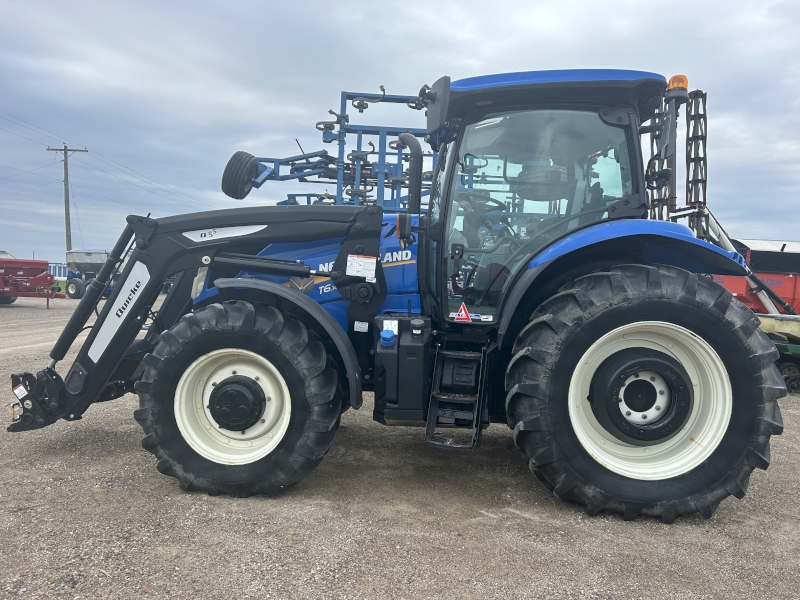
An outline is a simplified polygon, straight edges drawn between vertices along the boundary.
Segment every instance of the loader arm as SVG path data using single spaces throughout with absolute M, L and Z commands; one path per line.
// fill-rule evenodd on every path
M 331 238 L 344 239 L 336 263 L 337 287 L 345 298 L 351 299 L 354 318 L 362 319 L 371 315 L 385 296 L 385 284 L 380 270 L 375 282 L 369 283 L 358 277 L 350 277 L 344 272 L 348 254 L 377 252 L 383 211 L 377 207 L 332 207 L 320 205 L 311 207 L 258 207 L 208 212 L 157 219 L 135 216 L 127 216 L 127 224 L 99 275 L 92 283 L 52 350 L 47 367 L 35 375 L 28 373 L 12 375 L 12 386 L 18 399 L 9 431 L 21 431 L 43 427 L 60 419 L 78 420 L 93 402 L 113 398 L 131 390 L 136 369 L 144 355 L 154 347 L 160 333 L 172 325 L 191 308 L 191 274 L 201 267 L 212 268 L 216 277 L 233 277 L 243 269 L 288 276 L 307 276 L 316 272 L 299 261 L 273 260 L 256 254 L 270 244 L 293 241 L 313 241 Z M 125 258 L 124 267 L 115 286 L 63 380 L 54 368 L 63 359 L 96 309 L 109 280 Z M 152 310 L 165 280 L 178 273 L 175 286 L 155 315 Z M 147 319 L 152 316 L 154 320 L 147 334 L 137 340 Z M 355 289 L 370 287 L 369 301 L 365 302 Z M 126 352 L 134 367 L 120 368 Z

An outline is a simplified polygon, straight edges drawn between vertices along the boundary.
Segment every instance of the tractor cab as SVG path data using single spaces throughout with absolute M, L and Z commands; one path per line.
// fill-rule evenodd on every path
M 602 221 L 624 218 L 646 219 L 647 207 L 638 126 L 651 117 L 667 83 L 663 77 L 651 73 L 607 70 L 534 72 L 472 78 L 453 82 L 445 77 L 420 94 L 428 100 L 428 131 L 432 145 L 440 152 L 428 212 L 429 223 L 441 229 L 441 242 L 428 246 L 435 266 L 427 272 L 438 297 L 442 299 L 443 321 L 495 324 L 503 297 L 512 281 L 538 251 L 571 232 Z

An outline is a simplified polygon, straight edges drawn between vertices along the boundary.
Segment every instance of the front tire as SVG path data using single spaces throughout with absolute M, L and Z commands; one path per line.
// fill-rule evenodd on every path
M 310 474 L 330 447 L 337 427 L 341 401 L 335 368 L 322 343 L 311 336 L 303 323 L 273 307 L 240 302 L 214 304 L 183 317 L 173 328 L 161 335 L 156 350 L 145 358 L 146 367 L 141 381 L 134 385 L 141 401 L 135 417 L 146 433 L 142 445 L 159 459 L 158 470 L 177 479 L 183 490 L 200 490 L 212 494 L 228 493 L 242 497 L 258 493 L 278 495 Z
M 506 378 L 508 419 L 518 448 L 532 469 L 558 497 L 584 505 L 589 515 L 604 511 L 619 513 L 628 521 L 640 514 L 659 517 L 666 523 L 694 511 L 709 519 L 722 499 L 732 494 L 742 499 L 754 467 L 766 469 L 770 461 L 769 438 L 782 432 L 783 426 L 777 399 L 787 394 L 774 362 L 778 352 L 759 328 L 755 315 L 714 282 L 675 268 L 628 265 L 582 277 L 542 304 L 517 338 Z

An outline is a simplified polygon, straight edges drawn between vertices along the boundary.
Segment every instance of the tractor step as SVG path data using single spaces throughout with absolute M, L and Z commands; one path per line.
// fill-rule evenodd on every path
M 479 442 L 483 424 L 488 422 L 484 390 L 485 386 L 487 356 L 494 344 L 479 352 L 444 350 L 438 350 L 436 355 L 431 394 L 428 411 L 425 438 L 426 442 L 434 446 L 455 449 L 475 449 Z M 467 429 L 471 429 L 470 439 L 458 439 L 454 437 L 446 437 L 437 430 L 437 426 Z

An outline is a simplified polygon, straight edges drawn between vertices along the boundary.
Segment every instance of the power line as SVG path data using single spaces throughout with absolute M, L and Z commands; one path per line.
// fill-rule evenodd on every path
M 47 182 L 42 184 L 14 192 L 0 196 L 0 198 L 3 198 L 28 191 L 34 189 L 38 188 L 43 186 L 52 184 L 55 181 L 59 181 L 58 179 L 54 179 L 54 181 Z
M 6 177 L 0 178 L 0 180 L 3 180 L 19 176 L 36 171 L 51 165 L 56 164 L 61 161 L 54 161 L 40 167 L 26 171 L 23 171 L 14 175 L 11 175 Z M 14 169 L 15 168 L 13 167 L 5 167 L 10 168 Z M 38 177 L 42 175 L 36 174 Z M 15 169 L 16 170 L 22 171 L 19 169 Z M 1 167 L 6 165 L 0 165 Z
M 127 206 L 136 210 L 143 210 L 143 208 L 126 203 L 109 197 L 78 185 L 70 181 L 70 187 L 77 187 L 82 190 L 110 200 L 113 202 Z M 52 181 L 62 181 L 62 179 L 55 178 L 44 175 L 38 173 L 34 173 L 35 176 L 46 178 Z M 20 171 L 20 169 L 6 165 L 0 165 L 4 167 Z M 27 190 L 22 190 L 18 192 L 13 193 L 20 193 Z M 35 188 L 27 188 L 31 190 Z M 39 185 L 34 187 L 40 187 Z
M 213 208 L 212 206 L 205 202 L 197 200 L 187 195 L 172 189 L 154 180 L 152 182 L 155 183 L 167 191 L 180 197 L 181 196 L 185 198 L 189 201 L 194 203 L 202 207 Z M 147 176 L 142 175 L 140 178 L 136 175 L 131 175 L 122 169 L 110 163 L 100 159 L 95 156 L 90 157 L 110 167 L 121 171 L 127 175 L 129 175 L 140 181 L 149 185 L 153 185 L 150 180 L 149 182 Z M 134 173 L 138 173 L 132 169 L 126 168 Z M 113 163 L 113 159 L 107 159 Z M 127 180 L 122 179 L 126 182 Z M 94 166 L 93 164 L 89 166 Z M 97 168 L 96 166 L 93 168 Z M 98 170 L 102 170 L 98 168 Z
M 33 140 L 33 139 L 14 132 L 3 128 L 0 128 L 0 130 L 5 131 L 12 134 L 17 136 L 23 138 L 41 145 L 43 142 L 37 140 Z
M 48 130 L 47 130 L 4 111 L 0 111 L 0 113 L 4 114 L 29 125 L 54 136 L 60 141 L 67 141 L 77 145 L 81 145 L 81 144 L 73 140 L 66 138 Z
M 22 125 L 12 120 L 5 117 L 0 116 L 0 119 L 3 119 L 11 123 L 40 135 L 54 139 L 61 142 L 63 138 L 59 138 L 48 135 L 42 134 L 42 133 L 24 125 Z
M 86 248 L 85 242 L 82 235 L 82 229 L 80 224 L 77 206 L 77 204 L 74 200 L 74 189 L 72 190 L 73 200 L 73 204 L 75 211 L 76 221 L 78 226 L 79 232 L 81 239 L 83 249 L 84 248 Z
M 108 157 L 96 151 L 93 152 L 98 155 L 103 157 L 116 165 L 109 165 L 122 171 L 117 165 L 119 165 L 135 174 L 134 177 L 148 183 L 154 183 L 171 193 L 182 196 L 191 201 L 199 204 L 203 204 L 210 207 L 208 204 L 197 200 L 190 196 L 182 192 L 173 189 L 149 177 Z M 96 156 L 92 156 L 96 160 L 100 160 Z M 137 177 L 138 174 L 141 177 Z M 105 161 L 100 161 L 105 163 Z
M 109 197 L 78 185 L 71 181 L 69 182 L 70 187 L 75 187 L 111 201 L 134 209 L 138 211 L 145 210 L 141 207 L 132 205 Z M 52 184 L 53 181 L 63 181 L 60 179 L 51 177 L 37 173 L 33 173 L 36 176 L 50 179 Z M 6 165 L 0 165 L 0 166 L 20 171 L 20 169 Z M 22 190 L 7 195 L 12 195 L 16 193 L 20 193 L 28 190 Z M 37 188 L 42 186 L 33 186 Z M 27 188 L 31 190 L 35 188 Z
M 78 185 L 73 183 L 70 183 L 71 186 L 76 187 L 83 190 L 93 194 L 104 198 L 116 203 L 121 204 L 138 211 L 142 210 L 142 208 L 137 206 L 132 205 L 109 197 Z
M 85 161 L 81 160 L 76 157 L 75 159 L 82 163 L 110 176 L 114 177 L 121 180 L 142 190 L 160 197 L 167 200 L 178 204 L 188 208 L 192 209 L 194 208 L 175 199 L 164 196 L 153 191 L 138 185 L 134 183 L 119 176 L 99 168 Z
M 199 201 L 181 192 L 174 190 L 162 183 L 118 162 L 111 158 L 95 150 L 90 149 L 92 153 L 100 156 L 116 164 L 114 165 L 107 165 L 120 170 L 123 170 L 119 168 L 121 167 L 135 174 L 134 177 L 147 183 L 155 184 L 163 188 L 170 193 L 184 197 L 198 204 L 211 208 L 214 208 L 205 202 Z M 61 136 L 55 133 L 31 123 L 4 111 L 0 111 L 0 113 L 7 115 L 19 121 L 56 137 L 55 139 L 68 141 L 77 145 L 82 145 L 77 142 Z M 40 134 L 42 134 L 32 129 L 20 125 L 20 126 Z M 93 156 L 89 157 L 107 164 L 105 161 L 102 161 Z M 0 117 L 10 122 L 14 123 L 15 122 L 4 117 Z M 8 132 L 15 133 L 8 130 L 3 130 Z M 25 137 L 24 135 L 19 137 Z M 29 137 L 24 139 L 30 139 Z
M 25 170 L 5 165 L 0 164 L 0 167 L 12 169 L 16 171 L 23 171 Z

